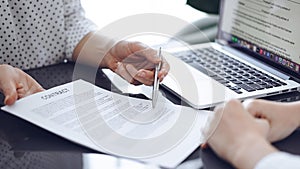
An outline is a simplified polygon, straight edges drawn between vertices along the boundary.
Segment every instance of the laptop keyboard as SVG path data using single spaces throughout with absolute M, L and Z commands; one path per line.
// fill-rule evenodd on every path
M 283 82 L 258 70 L 235 59 L 229 56 L 210 47 L 211 48 L 206 48 L 200 49 L 193 51 L 184 51 L 176 53 L 173 53 L 173 55 L 179 58 L 193 67 L 234 91 L 239 94 L 242 94 L 244 91 L 251 92 L 268 88 L 278 87 L 287 84 Z

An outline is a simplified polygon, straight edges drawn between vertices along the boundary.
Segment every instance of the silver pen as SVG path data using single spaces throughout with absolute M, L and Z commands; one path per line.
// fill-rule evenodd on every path
M 159 83 L 158 74 L 161 68 L 161 63 L 160 61 L 158 65 L 156 65 L 155 70 L 154 77 L 154 81 L 152 93 L 152 107 L 155 108 L 157 101 L 159 89 Z M 160 59 L 162 58 L 161 53 L 161 46 L 158 51 L 157 55 Z

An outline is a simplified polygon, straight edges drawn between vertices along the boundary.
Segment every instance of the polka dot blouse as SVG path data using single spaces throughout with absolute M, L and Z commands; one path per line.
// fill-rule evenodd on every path
M 44 66 L 61 62 L 66 58 L 70 60 L 74 48 L 84 35 L 93 30 L 96 30 L 96 26 L 89 20 L 84 17 L 84 12 L 79 0 L 0 0 L 0 64 L 6 63 L 23 69 L 27 69 Z

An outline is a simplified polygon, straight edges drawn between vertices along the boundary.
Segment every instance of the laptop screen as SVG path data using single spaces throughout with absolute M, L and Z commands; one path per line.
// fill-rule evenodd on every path
M 219 40 L 224 41 L 224 40 L 231 46 L 248 53 L 251 55 L 284 71 L 288 71 L 293 74 L 299 77 L 300 73 L 300 22 L 299 18 L 300 10 L 300 0 L 223 0 L 221 3 L 221 17 L 218 36 Z

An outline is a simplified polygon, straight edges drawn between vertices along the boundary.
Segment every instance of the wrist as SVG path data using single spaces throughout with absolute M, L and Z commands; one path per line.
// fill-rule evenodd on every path
M 278 151 L 265 139 L 259 136 L 249 136 L 249 138 L 243 138 L 244 141 L 239 143 L 235 146 L 235 150 L 230 161 L 232 164 L 238 168 L 249 169 L 253 169 L 259 161 L 265 157 L 266 156 L 270 154 Z

